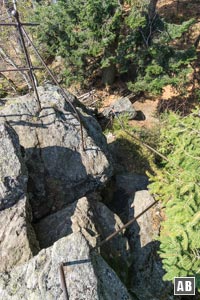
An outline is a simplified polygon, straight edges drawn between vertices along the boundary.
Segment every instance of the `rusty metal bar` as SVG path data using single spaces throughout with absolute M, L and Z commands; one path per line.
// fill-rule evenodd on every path
M 0 70 L 0 73 L 7 72 L 22 71 L 27 71 L 31 70 L 29 68 L 25 67 L 20 67 L 18 68 L 10 69 L 6 69 Z M 32 67 L 31 69 L 33 70 L 37 70 L 44 69 L 43 67 Z
M 17 24 L 17 28 L 19 32 L 22 45 L 26 60 L 27 65 L 29 69 L 29 74 L 32 84 L 35 94 L 38 104 L 40 110 L 41 112 L 41 106 L 39 96 L 35 82 L 35 81 L 32 69 L 33 69 L 33 66 L 30 58 L 26 47 L 24 38 L 22 28 L 22 23 L 20 21 L 18 12 L 15 10 L 13 10 L 12 13 L 13 16 L 16 20 Z
M 0 26 L 16 26 L 17 28 L 18 24 L 19 23 L 15 23 L 11 22 L 13 23 L 0 23 Z M 37 23 L 21 23 L 22 26 L 38 26 L 41 24 Z
M 63 263 L 61 263 L 59 267 L 59 271 L 61 284 L 61 287 L 63 291 L 64 297 L 65 300 L 69 300 L 69 296 L 68 294 L 66 282 L 65 278 L 64 269 Z
M 71 102 L 68 97 L 68 96 L 65 91 L 61 86 L 56 78 L 50 69 L 46 64 L 39 52 L 35 46 L 32 41 L 29 37 L 25 29 L 22 26 L 22 30 L 29 43 L 31 44 L 37 56 L 38 56 L 44 67 L 47 71 L 54 82 L 60 89 L 64 98 L 71 107 L 75 113 L 78 120 L 80 124 L 81 137 L 82 143 L 82 148 L 84 152 L 85 150 L 85 146 L 84 142 L 83 129 L 82 122 L 80 117 L 79 112 L 76 108 Z
M 11 12 L 16 21 L 16 23 L 0 23 L 0 26 L 16 26 L 19 32 L 22 45 L 28 67 L 29 74 L 32 84 L 38 103 L 40 109 L 41 111 L 41 106 L 39 97 L 33 74 L 34 66 L 33 68 L 32 63 L 27 50 L 24 39 L 24 35 L 29 42 L 32 46 L 36 54 L 39 58 L 45 68 L 46 69 L 56 85 L 60 88 L 62 95 L 67 103 L 70 105 L 76 115 L 77 118 L 80 124 L 81 139 L 82 143 L 82 148 L 84 152 L 85 150 L 82 121 L 80 117 L 79 112 L 69 99 L 69 98 L 64 89 L 62 88 L 52 72 L 46 64 L 35 46 L 23 27 L 23 25 L 29 25 L 31 26 L 40 25 L 36 23 L 24 23 L 20 22 L 18 11 L 15 9 Z
M 106 238 L 103 240 L 101 242 L 91 249 L 91 251 L 92 251 L 102 246 L 109 241 L 119 234 L 119 233 L 128 227 L 133 223 L 145 213 L 157 203 L 159 202 L 157 201 L 155 201 L 150 205 L 143 211 L 135 217 L 130 220 L 118 230 L 114 232 Z

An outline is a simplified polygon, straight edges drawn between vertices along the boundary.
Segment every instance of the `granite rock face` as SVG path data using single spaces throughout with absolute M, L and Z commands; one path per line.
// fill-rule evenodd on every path
M 163 300 L 168 298 L 171 287 L 168 283 L 163 281 L 164 271 L 162 268 L 162 263 L 157 253 L 160 244 L 154 238 L 158 236 L 161 218 L 159 207 L 158 205 L 149 210 L 136 221 L 129 229 L 128 235 L 131 248 L 133 252 L 133 260 L 131 268 L 130 266 L 131 280 L 131 289 L 137 296 L 141 300 L 151 299 L 154 300 Z M 129 218 L 136 216 L 146 209 L 154 200 L 148 190 L 142 190 L 140 191 L 136 191 L 134 196 L 130 202 Z M 145 285 L 145 291 L 143 288 Z
M 0 272 L 5 271 L 9 271 L 13 266 L 21 264 L 29 260 L 34 254 L 38 252 L 39 248 L 31 223 L 32 217 L 31 208 L 28 202 L 26 194 L 27 172 L 21 155 L 19 141 L 17 136 L 13 129 L 6 124 L 0 124 L 0 161 L 1 159 L 0 168 Z
M 133 262 L 130 268 L 131 277 L 131 289 L 137 296 L 141 300 L 151 299 L 154 300 L 168 300 L 172 290 L 172 284 L 162 280 L 165 273 L 163 269 L 161 260 L 157 252 L 159 249 L 159 242 L 154 239 L 159 235 L 160 223 L 162 219 L 162 214 L 158 203 L 149 210 L 142 216 L 130 227 L 128 235 L 131 248 L 133 252 Z M 130 201 L 130 217 L 136 216 L 146 209 L 154 200 L 147 189 L 136 192 L 132 201 Z
M 162 219 L 162 214 L 158 203 L 156 205 L 149 210 L 128 228 L 127 233 L 133 259 L 129 272 L 130 276 L 130 288 L 135 295 L 141 300 L 151 299 L 152 300 L 168 300 L 172 288 L 171 284 L 162 280 L 165 273 L 163 269 L 161 260 L 157 252 L 159 249 L 159 242 L 154 239 L 159 235 L 160 223 Z M 127 185 L 128 182 L 124 183 L 127 188 L 126 190 L 127 204 L 124 215 L 122 211 L 122 218 L 125 222 L 138 215 L 154 202 L 153 198 L 150 194 L 148 190 L 137 190 L 138 183 L 135 177 L 133 185 Z M 141 188 L 145 183 L 145 177 L 143 182 L 141 180 Z M 123 182 L 121 181 L 121 186 L 123 186 Z
M 22 159 L 18 137 L 17 135 L 11 127 L 4 123 L 5 124 L 0 124 L 0 211 L 13 205 L 21 199 L 25 194 L 26 190 L 26 186 L 28 178 L 26 169 L 24 163 Z
M 113 271 L 97 253 L 90 254 L 88 244 L 83 236 L 79 231 L 57 241 L 51 248 L 44 249 L 27 263 L 22 266 L 14 268 L 10 273 L 0 273 L 0 293 L 1 299 L 8 300 L 44 300 L 63 299 L 63 292 L 61 288 L 61 280 L 59 276 L 59 267 L 60 263 L 64 263 L 64 269 L 65 279 L 67 286 L 67 290 L 70 300 L 111 300 L 115 299 L 120 300 L 127 300 L 132 299 L 128 293 L 125 287 Z
M 23 96 L 8 102 L 0 109 L 0 299 L 11 300 L 43 300 L 64 299 L 59 271 L 59 265 L 63 263 L 68 292 L 70 300 L 147 300 L 164 300 L 173 299 L 169 297 L 171 285 L 161 280 L 164 274 L 161 261 L 157 253 L 159 244 L 153 238 L 158 234 L 163 214 L 158 205 L 149 210 L 123 232 L 107 243 L 102 246 L 99 252 L 90 249 L 99 242 L 120 228 L 128 221 L 143 211 L 154 201 L 147 189 L 148 180 L 146 176 L 135 174 L 121 174 L 116 175 L 113 188 L 110 195 L 104 193 L 105 202 L 108 206 L 101 202 L 101 197 L 92 192 L 106 183 L 108 178 L 113 174 L 105 139 L 98 124 L 88 111 L 69 94 L 69 98 L 78 108 L 83 125 L 83 129 L 85 152 L 82 146 L 80 125 L 71 106 L 67 104 L 57 88 L 52 86 L 38 88 L 42 109 L 39 113 L 36 99 L 32 96 Z M 128 287 L 133 296 L 131 297 L 116 273 L 120 276 Z M 32 208 L 34 216 L 34 231 L 32 225 Z
M 103 203 L 84 197 L 69 205 L 65 208 L 53 214 L 48 216 L 37 223 L 34 227 L 40 244 L 40 248 L 45 248 L 50 246 L 59 239 L 72 233 L 81 232 L 91 246 L 95 246 L 98 242 L 123 226 L 123 224 L 118 216 L 108 209 Z M 111 264 L 117 261 L 118 269 L 122 277 L 123 276 L 129 263 L 129 258 L 130 252 L 128 240 L 123 234 L 120 234 L 101 248 L 101 253 L 106 260 Z
M 0 136 L 1 142 L 0 153 L 2 157 L 0 167 L 0 201 L 1 205 L 0 216 L 0 299 L 14 300 L 64 299 L 59 271 L 60 262 L 64 263 L 65 276 L 69 298 L 76 300 L 109 300 L 113 299 L 126 300 L 132 299 L 126 288 L 114 272 L 107 264 L 101 256 L 94 251 L 90 252 L 91 246 L 95 246 L 99 235 L 103 237 L 122 226 L 121 220 L 101 203 L 94 199 L 90 201 L 85 197 L 70 204 L 65 208 L 40 220 L 38 224 L 38 235 L 42 247 L 49 247 L 40 251 L 38 242 L 31 224 L 32 220 L 31 207 L 28 200 L 28 194 L 36 194 L 41 191 L 41 186 L 45 188 L 47 206 L 52 195 L 47 187 L 48 176 L 54 174 L 51 185 L 56 178 L 62 178 L 66 180 L 73 179 L 73 183 L 80 184 L 78 177 L 80 169 L 78 160 L 73 161 L 68 158 L 67 162 L 73 164 L 68 171 L 65 165 L 66 153 L 69 149 L 62 146 L 63 150 L 59 152 L 43 152 L 44 144 L 51 141 L 52 137 L 44 125 L 44 119 L 40 125 L 40 119 L 26 120 L 31 114 L 27 112 L 28 116 L 23 116 L 24 112 L 19 102 L 13 104 L 14 112 L 7 112 L 6 120 L 11 124 L 0 123 Z M 76 149 L 71 149 L 72 157 L 79 151 L 82 164 L 87 170 L 85 180 L 89 182 L 86 191 L 92 189 L 104 182 L 111 173 L 109 163 L 102 149 L 94 143 L 93 137 L 100 139 L 99 143 L 104 143 L 103 135 L 93 125 L 89 115 L 86 115 L 92 128 L 86 132 L 91 135 L 85 136 L 86 152 L 82 151 L 79 143 Z M 76 126 L 78 126 L 71 112 L 70 123 L 63 138 L 62 133 L 65 129 L 61 124 L 51 130 L 51 134 L 55 131 L 55 144 L 58 148 L 60 136 L 64 142 L 68 137 L 70 125 L 73 138 L 67 143 L 72 143 L 74 148 L 74 139 L 79 139 Z M 127 239 L 121 236 L 109 244 L 113 254 L 116 246 L 121 256 L 126 255 Z M 44 214 L 42 201 L 36 207 L 32 201 L 33 208 L 37 207 L 39 213 Z M 20 147 L 18 136 L 10 125 L 18 131 L 23 148 Z M 31 121 L 35 122 L 35 127 L 29 127 Z M 10 119 L 14 116 L 21 119 L 14 121 Z M 30 173 L 27 172 L 23 158 L 28 168 Z M 56 196 L 60 196 L 59 186 Z M 33 178 L 38 175 L 35 184 Z M 43 186 L 43 178 L 47 184 Z M 67 198 L 67 188 L 64 194 Z M 28 183 L 29 193 L 27 191 L 27 181 Z M 8 113 L 13 114 L 9 118 Z M 62 127 L 61 133 L 58 127 Z M 46 168 L 40 169 L 41 165 Z M 14 111 L 18 107 L 18 112 Z M 40 114 L 44 113 L 44 108 Z M 5 121 L 5 116 L 1 119 Z M 53 124 L 57 122 L 55 118 Z M 35 128 L 40 128 L 37 132 Z M 56 166 L 61 168 L 56 170 Z M 81 190 L 82 185 L 78 185 Z
M 65 100 L 57 87 L 49 85 L 38 89 L 42 109 L 37 117 L 39 107 L 34 96 L 28 95 L 8 101 L 5 106 L 0 112 L 0 120 L 6 120 L 15 130 L 19 137 L 20 143 L 23 147 L 25 152 L 25 160 L 29 175 L 28 190 L 30 197 L 30 201 L 33 211 L 34 218 L 38 219 L 60 209 L 68 204 L 103 185 L 112 174 L 112 168 L 110 164 L 106 141 L 97 122 L 76 99 L 73 95 L 68 94 L 68 99 L 78 108 L 83 125 L 83 134 L 85 147 L 85 151 L 83 151 L 81 138 L 80 125 L 71 106 Z
M 31 225 L 31 209 L 25 196 L 24 197 L 11 207 L 4 210 L 0 212 L 0 272 L 7 272 L 11 270 L 14 266 L 22 264 L 26 262 L 36 254 L 39 250 L 39 245 L 36 239 L 34 231 Z

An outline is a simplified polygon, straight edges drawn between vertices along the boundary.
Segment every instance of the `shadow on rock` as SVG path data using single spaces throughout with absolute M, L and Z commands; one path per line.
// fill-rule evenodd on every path
M 34 148 L 26 149 L 26 163 L 29 171 L 28 190 L 33 213 L 36 218 L 40 217 L 61 209 L 63 207 L 84 195 L 89 190 L 95 187 L 97 184 L 91 175 L 88 179 L 88 175 L 82 161 L 81 155 L 77 152 L 67 148 L 55 146 L 40 149 Z
M 58 88 L 54 86 L 49 85 L 37 88 L 42 109 L 39 113 L 37 102 L 33 95 L 27 95 L 7 101 L 5 106 L 0 110 L 0 122 L 5 121 L 11 125 L 19 136 L 20 145 L 22 146 L 24 159 L 29 173 L 28 190 L 33 211 L 34 220 L 37 220 L 62 208 L 90 192 L 95 190 L 105 184 L 112 173 L 112 168 L 105 138 L 97 121 L 91 116 L 86 108 L 72 95 L 68 93 L 68 100 L 76 106 L 79 112 L 83 127 L 81 133 L 80 123 L 71 106 L 66 102 Z
M 162 219 L 162 214 L 158 203 L 157 205 L 149 210 L 130 226 L 126 230 L 125 235 L 129 242 L 131 258 L 131 263 L 128 269 L 128 282 L 126 282 L 129 289 L 134 296 L 141 300 L 151 299 L 156 300 L 168 300 L 169 296 L 173 294 L 172 283 L 162 281 L 164 273 L 161 260 L 157 252 L 159 248 L 159 244 L 154 238 L 159 235 L 160 223 Z M 133 173 L 124 173 L 116 176 L 114 186 L 112 197 L 112 201 L 107 202 L 108 207 L 119 215 L 123 222 L 126 223 L 138 215 L 148 207 L 154 200 L 147 190 L 148 180 L 146 176 Z

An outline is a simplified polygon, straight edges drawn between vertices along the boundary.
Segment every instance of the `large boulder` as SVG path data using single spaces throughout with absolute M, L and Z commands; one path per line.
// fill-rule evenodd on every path
M 0 167 L 0 272 L 9 271 L 13 266 L 21 264 L 29 260 L 40 249 L 34 233 L 31 223 L 32 218 L 30 205 L 29 204 L 26 195 L 27 172 L 21 155 L 19 141 L 17 136 L 13 129 L 6 124 L 0 124 L 0 157 L 1 162 Z
M 39 95 L 42 109 L 38 116 L 38 105 L 34 96 L 28 95 L 7 101 L 6 106 L 0 110 L 0 120 L 6 120 L 15 129 L 19 137 L 20 143 L 23 147 L 25 152 L 25 159 L 29 174 L 28 190 L 35 220 L 60 209 L 64 206 L 83 196 L 87 193 L 103 185 L 112 174 L 112 169 L 109 160 L 109 155 L 107 149 L 106 141 L 97 122 L 76 99 L 73 95 L 68 94 L 68 99 L 76 106 L 80 113 L 80 117 L 83 124 L 83 131 L 85 150 L 83 150 L 80 129 L 80 125 L 73 110 L 63 97 L 59 89 L 55 86 L 47 85 L 48 86 L 38 88 Z
M 87 242 L 79 231 L 57 241 L 51 248 L 44 249 L 27 263 L 22 266 L 14 268 L 10 273 L 0 273 L 0 291 L 1 299 L 8 300 L 39 300 L 64 299 L 61 282 L 61 278 L 59 278 L 59 267 L 62 262 L 64 266 L 64 275 L 70 300 L 111 300 L 115 299 L 120 300 L 127 300 L 132 299 L 128 293 L 125 287 L 113 271 L 97 253 L 90 254 L 90 249 Z
M 82 232 L 85 238 L 93 248 L 98 242 L 123 226 L 123 224 L 118 216 L 111 211 L 102 203 L 96 200 L 96 194 L 92 199 L 84 197 L 69 205 L 65 208 L 53 214 L 52 214 L 41 220 L 34 226 L 41 248 L 46 248 L 52 245 L 56 241 L 61 238 L 68 235 L 73 232 Z M 119 235 L 101 247 L 101 253 L 107 262 L 112 265 L 119 275 L 124 278 L 127 274 L 126 272 L 129 266 L 130 251 L 127 238 L 122 234 Z

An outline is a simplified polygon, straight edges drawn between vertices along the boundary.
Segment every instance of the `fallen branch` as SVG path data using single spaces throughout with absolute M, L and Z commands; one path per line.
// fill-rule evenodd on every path
M 91 96 L 93 96 L 95 91 L 97 90 L 94 89 L 90 91 L 79 96 L 76 97 L 81 101 L 83 101 Z
M 15 68 L 18 69 L 18 67 L 15 63 L 8 55 L 2 47 L 0 47 L 0 53 L 4 58 L 4 59 L 7 63 L 11 65 Z M 28 80 L 26 75 L 23 72 L 19 71 L 19 72 L 25 81 L 28 86 L 29 90 L 30 89 L 33 87 L 30 84 L 29 80 Z
M 8 80 L 8 82 L 11 86 L 15 93 L 17 93 L 17 87 L 13 81 L 14 80 L 12 80 L 9 78 L 5 76 L 6 75 L 1 73 L 0 76 L 1 77 L 5 79 L 7 82 Z

